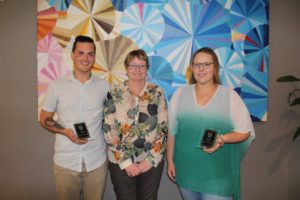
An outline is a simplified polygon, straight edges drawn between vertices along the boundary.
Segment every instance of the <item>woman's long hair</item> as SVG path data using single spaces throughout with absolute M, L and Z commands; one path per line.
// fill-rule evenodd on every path
M 189 69 L 190 71 L 189 84 L 193 84 L 197 82 L 192 72 L 192 63 L 193 63 L 195 58 L 198 53 L 205 53 L 211 55 L 213 60 L 214 68 L 214 75 L 213 79 L 214 83 L 219 84 L 221 84 L 219 72 L 219 63 L 218 58 L 216 54 L 213 49 L 212 49 L 208 47 L 204 47 L 202 48 L 197 50 L 193 55 L 190 60 Z

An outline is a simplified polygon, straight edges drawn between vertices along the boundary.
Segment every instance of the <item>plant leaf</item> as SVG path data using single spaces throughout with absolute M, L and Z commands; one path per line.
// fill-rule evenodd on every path
M 293 91 L 289 93 L 288 98 L 288 104 L 291 106 L 298 105 L 299 103 L 299 101 L 300 89 L 294 89 Z
M 293 141 L 294 140 L 300 135 L 300 128 L 299 126 L 295 133 L 293 137 Z
M 282 76 L 277 79 L 277 82 L 291 82 L 300 81 L 300 79 L 295 77 L 296 76 L 289 75 L 285 75 L 287 76 Z
M 290 107 L 291 106 L 299 105 L 300 103 L 300 97 L 296 98 L 290 103 Z

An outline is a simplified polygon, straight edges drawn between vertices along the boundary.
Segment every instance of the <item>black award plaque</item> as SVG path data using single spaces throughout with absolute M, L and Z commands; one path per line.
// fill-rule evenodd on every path
M 81 122 L 83 123 L 78 123 L 74 124 L 74 127 L 77 135 L 79 139 L 85 139 L 90 137 L 87 127 L 85 123 L 86 122 Z
M 217 133 L 217 131 L 209 129 L 205 129 L 203 135 L 201 142 L 201 146 L 203 147 L 210 148 L 214 145 L 216 139 Z

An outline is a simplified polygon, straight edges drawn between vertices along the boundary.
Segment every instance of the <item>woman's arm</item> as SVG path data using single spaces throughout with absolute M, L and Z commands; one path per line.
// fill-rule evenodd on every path
M 220 148 L 225 144 L 227 143 L 230 144 L 239 143 L 244 141 L 248 139 L 250 135 L 250 131 L 246 133 L 242 133 L 234 131 L 227 133 L 223 135 L 219 135 L 217 136 L 216 141 L 213 147 L 209 148 L 204 147 L 203 150 L 207 153 L 212 153 L 219 149 Z
M 157 125 L 155 130 L 155 135 L 152 142 L 151 143 L 151 148 L 145 160 L 138 165 L 141 171 L 142 172 L 146 172 L 154 166 L 155 167 L 161 162 L 166 148 L 166 140 L 168 129 L 168 122 L 167 105 L 164 93 L 161 89 L 158 89 L 157 93 L 154 95 L 158 95 L 157 117 Z
M 233 126 L 233 130 L 230 132 L 223 135 L 220 135 L 217 137 L 215 145 L 211 148 L 204 148 L 204 151 L 208 153 L 212 153 L 218 149 L 224 144 L 228 143 L 229 144 L 239 143 L 247 140 L 250 136 L 251 134 L 254 138 L 254 131 L 250 116 L 246 106 L 242 100 L 239 96 L 234 90 L 230 90 L 230 119 L 232 122 Z
M 176 181 L 175 178 L 176 177 L 175 168 L 173 160 L 174 150 L 175 139 L 173 135 L 169 133 L 168 135 L 167 144 L 167 153 L 166 151 L 167 157 L 167 172 L 170 179 L 175 182 Z
M 233 132 L 228 133 L 220 136 L 221 141 L 221 143 L 223 138 L 223 143 L 237 143 L 242 142 L 248 139 L 250 135 L 250 131 L 246 133 L 242 133 L 233 131 Z M 218 140 L 217 141 L 218 143 Z
M 132 163 L 131 159 L 130 158 L 125 156 L 126 153 L 124 148 L 122 144 L 121 143 L 119 135 L 120 129 L 121 128 L 117 126 L 121 126 L 117 121 L 116 117 L 117 113 L 115 104 L 113 100 L 112 94 L 108 91 L 107 97 L 104 104 L 103 117 L 103 130 L 105 139 L 107 144 L 108 150 L 114 154 L 114 158 L 119 165 L 122 170 L 131 165 Z

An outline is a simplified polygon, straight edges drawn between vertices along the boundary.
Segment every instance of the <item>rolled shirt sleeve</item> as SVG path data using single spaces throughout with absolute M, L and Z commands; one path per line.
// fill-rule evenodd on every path
M 42 109 L 48 112 L 55 112 L 57 108 L 57 97 L 55 82 L 52 82 L 49 86 L 46 93 L 45 98 L 45 99 Z

